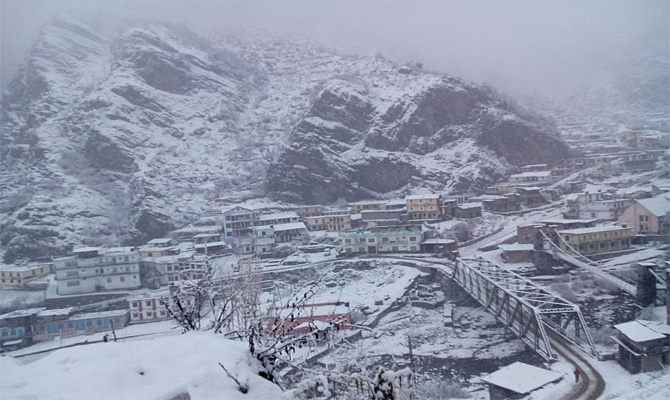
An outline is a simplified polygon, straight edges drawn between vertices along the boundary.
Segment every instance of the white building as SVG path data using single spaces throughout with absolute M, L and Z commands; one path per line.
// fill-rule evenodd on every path
M 278 224 L 272 226 L 274 230 L 276 243 L 282 243 L 289 242 L 295 239 L 300 239 L 307 234 L 308 230 L 303 222 L 293 222 L 295 223 Z
M 76 294 L 110 290 L 132 289 L 140 287 L 139 258 L 139 253 L 131 248 L 122 248 L 106 249 L 94 247 L 75 248 L 72 256 L 57 258 L 53 260 L 58 288 L 58 293 L 62 295 Z
M 551 183 L 552 179 L 551 175 L 551 171 L 536 171 L 532 172 L 524 172 L 517 174 L 511 175 L 509 180 L 511 183 L 520 184 L 528 183 L 533 184 L 547 184 Z
M 129 297 L 128 301 L 130 313 L 130 323 L 145 322 L 150 322 L 164 320 L 170 317 L 166 307 L 163 302 L 169 302 L 170 295 L 167 291 L 162 293 L 148 293 L 137 296 Z
M 420 226 L 408 225 L 404 226 L 376 227 L 364 232 L 344 232 L 339 235 L 344 253 L 365 253 L 372 254 L 390 252 L 420 252 L 423 235 Z
M 208 258 L 205 254 L 196 253 L 193 251 L 189 251 L 180 254 L 167 256 L 146 258 L 142 260 L 145 269 L 154 269 L 159 274 L 160 284 L 165 285 L 187 280 L 196 280 L 203 279 L 207 271 L 208 263 Z
M 253 228 L 253 251 L 258 254 L 270 251 L 275 245 L 275 233 L 273 227 L 269 226 L 261 226 Z

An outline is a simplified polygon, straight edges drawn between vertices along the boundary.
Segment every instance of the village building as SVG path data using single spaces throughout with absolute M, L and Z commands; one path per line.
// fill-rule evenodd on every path
M 538 171 L 534 172 L 524 172 L 517 174 L 511 175 L 508 182 L 515 184 L 522 184 L 543 185 L 550 184 L 552 181 L 551 171 Z
M 514 189 L 517 196 L 518 201 L 524 204 L 528 207 L 532 207 L 540 205 L 547 202 L 542 194 L 542 188 L 534 186 L 529 186 L 527 187 L 515 187 Z
M 556 218 L 551 219 L 546 219 L 537 221 L 537 224 L 539 224 L 559 230 L 567 230 L 572 229 L 587 228 L 596 226 L 597 220 L 595 219 L 574 219 Z
M 618 345 L 618 361 L 623 367 L 632 373 L 649 372 L 664 369 L 666 365 L 670 365 L 670 326 L 662 322 L 656 321 L 636 320 L 613 326 L 618 332 L 618 337 L 611 337 Z
M 221 233 L 217 232 L 218 233 L 202 233 L 197 235 L 193 237 L 193 246 L 195 251 L 199 253 L 206 254 L 218 254 L 223 253 L 227 251 L 230 252 L 230 248 L 228 244 L 224 241 Z
M 253 252 L 259 254 L 271 251 L 276 244 L 274 228 L 271 226 L 259 226 L 253 228 L 252 232 L 253 240 Z
M 405 210 L 406 212 L 406 200 L 404 199 L 394 199 L 386 201 L 386 210 Z
M 128 323 L 153 322 L 163 320 L 170 318 L 166 305 L 164 303 L 168 304 L 170 297 L 168 292 L 158 293 L 153 292 L 127 298 L 130 318 Z
M 169 255 L 177 252 L 176 246 L 178 242 L 173 238 L 157 238 L 151 240 L 144 245 L 138 248 L 140 258 L 143 259 L 147 257 L 160 257 Z
M 365 200 L 351 203 L 348 205 L 353 209 L 353 213 L 357 214 L 364 210 L 385 210 L 387 205 L 387 200 Z
M 458 204 L 454 211 L 454 218 L 465 219 L 469 219 L 483 216 L 482 215 L 482 207 L 481 203 L 464 203 Z
M 634 200 L 632 204 L 622 212 L 618 219 L 619 224 L 632 228 L 635 234 L 667 236 L 670 232 L 670 222 L 667 218 L 670 213 L 670 200 L 662 195 L 650 198 Z
M 507 263 L 512 263 L 533 262 L 533 255 L 535 248 L 534 244 L 528 244 L 514 243 L 512 244 L 502 244 L 497 247 L 502 251 L 501 256 L 503 260 Z
M 405 198 L 408 218 L 412 220 L 423 219 L 437 219 L 441 217 L 442 213 L 442 208 L 441 195 L 437 194 L 426 194 L 422 195 L 409 195 Z
M 344 232 L 339 234 L 341 241 L 342 248 L 345 253 L 362 253 L 373 254 L 389 252 L 420 252 L 423 238 L 421 227 L 417 225 L 401 225 L 395 226 L 374 227 L 362 232 Z
M 45 310 L 37 313 L 33 328 L 35 335 L 35 341 L 43 341 L 52 340 L 58 337 L 69 337 L 81 335 L 89 335 L 101 332 L 108 332 L 126 327 L 129 324 L 130 316 L 129 310 L 116 310 L 70 315 L 72 309 L 66 308 L 67 309 Z
M 217 225 L 190 225 L 185 227 L 171 231 L 167 234 L 177 242 L 192 242 L 194 237 L 199 234 L 218 233 L 220 234 L 222 231 L 221 227 Z
M 320 205 L 308 205 L 306 206 L 297 207 L 296 211 L 300 218 L 303 222 L 307 217 L 323 215 L 324 207 Z
M 524 398 L 532 392 L 550 383 L 559 381 L 562 377 L 561 373 L 533 366 L 520 362 L 516 362 L 512 364 L 502 368 L 497 371 L 482 378 L 481 379 L 488 384 L 490 400 L 496 400 L 519 399 Z
M 521 171 L 522 173 L 527 172 L 538 172 L 547 171 L 548 169 L 548 164 L 534 164 L 530 165 L 526 165 L 521 167 Z
M 454 218 L 455 214 L 455 209 L 459 203 L 456 198 L 443 198 L 440 207 L 440 212 L 444 218 Z
M 424 239 L 421 243 L 422 251 L 426 253 L 441 254 L 446 255 L 450 257 L 455 257 L 458 253 L 458 244 L 456 240 L 440 238 L 431 238 L 429 239 Z
M 560 236 L 559 247 L 563 250 L 569 253 L 576 253 L 587 255 L 606 253 L 619 251 L 629 249 L 631 245 L 632 233 L 632 229 L 627 227 L 615 226 L 595 226 L 595 227 L 566 230 L 557 231 Z
M 517 225 L 517 242 L 520 244 L 530 244 L 534 246 L 539 246 L 544 239 L 542 235 L 540 230 L 545 227 L 540 223 L 533 223 L 527 224 Z
M 294 222 L 292 223 L 278 224 L 272 226 L 274 231 L 276 243 L 284 243 L 289 242 L 293 240 L 298 240 L 303 238 L 308 232 L 307 228 L 303 222 Z
M 31 345 L 34 341 L 33 338 L 34 332 L 33 328 L 37 314 L 45 308 L 32 308 L 30 309 L 16 310 L 0 315 L 0 346 L 5 349 L 10 350 L 16 349 L 27 345 Z
M 204 277 L 208 267 L 208 258 L 206 255 L 197 253 L 194 251 L 186 251 L 178 254 L 167 256 L 146 258 L 142 260 L 142 265 L 143 275 L 148 276 L 155 276 L 161 286 L 168 285 L 177 282 L 188 280 L 198 280 Z
M 63 295 L 91 293 L 98 291 L 128 289 L 134 289 L 140 287 L 139 260 L 139 252 L 125 248 L 113 249 L 106 249 L 95 247 L 82 247 L 74 250 L 72 256 L 57 258 L 53 260 L 56 276 L 58 294 Z
M 28 283 L 35 281 L 48 275 L 52 272 L 52 263 L 28 263 L 26 264 L 22 264 L 0 265 L 0 289 L 5 290 L 19 290 L 25 288 Z
M 258 219 L 257 226 L 265 226 L 296 222 L 300 222 L 300 216 L 295 212 L 292 211 L 288 212 L 267 214 L 261 214 Z
M 252 230 L 253 227 L 258 225 L 260 218 L 260 211 L 240 206 L 236 206 L 223 211 L 223 220 L 224 234 L 226 238 L 245 236 L 251 236 Z
M 517 203 L 511 200 L 509 196 L 489 195 L 485 195 L 470 199 L 474 202 L 480 202 L 483 209 L 492 212 L 506 212 L 513 211 L 517 209 Z
M 399 222 L 406 216 L 406 212 L 404 208 L 402 209 L 373 210 L 365 210 L 361 211 L 360 215 L 362 221 L 366 222 L 379 221 L 392 221 Z
M 327 215 L 315 216 L 306 218 L 306 226 L 311 231 L 325 230 L 330 231 L 344 231 L 352 229 L 351 215 L 347 214 L 336 214 L 332 215 Z M 366 210 L 361 212 L 361 214 L 369 212 L 386 212 L 388 211 Z

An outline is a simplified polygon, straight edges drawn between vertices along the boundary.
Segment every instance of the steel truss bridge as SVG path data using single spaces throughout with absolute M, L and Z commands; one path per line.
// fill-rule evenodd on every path
M 594 357 L 598 354 L 579 307 L 558 296 L 547 291 L 526 278 L 505 269 L 489 261 L 480 258 L 472 259 L 459 258 L 456 262 L 452 278 L 456 282 L 478 302 L 497 318 L 499 322 L 505 325 L 537 353 L 547 361 L 555 360 L 557 356 L 552 349 L 546 328 L 549 328 Z
M 555 230 L 552 233 L 572 252 L 566 252 L 559 246 L 540 228 L 540 232 L 544 237 L 544 248 L 545 252 L 552 254 L 555 259 L 560 259 L 573 265 L 587 270 L 596 276 L 616 286 L 620 289 L 630 294 L 637 298 L 637 288 L 634 283 L 619 277 L 613 275 L 604 270 L 604 266 L 582 255 L 576 250 Z

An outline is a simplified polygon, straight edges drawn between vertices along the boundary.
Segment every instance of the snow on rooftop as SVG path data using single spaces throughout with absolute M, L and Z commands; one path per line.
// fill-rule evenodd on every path
M 561 379 L 561 374 L 554 371 L 547 370 L 519 362 L 514 363 L 502 368 L 495 372 L 480 379 L 493 385 L 507 389 L 520 394 L 527 394 L 549 383 L 555 382 Z
M 564 233 L 573 234 L 582 234 L 593 233 L 608 232 L 625 230 L 629 230 L 632 228 L 610 225 L 612 226 L 598 226 L 586 228 L 580 228 L 564 230 L 558 232 L 562 234 Z
M 73 308 L 74 307 L 66 307 L 68 308 L 54 309 L 49 309 L 43 310 L 37 313 L 37 317 L 42 317 L 57 316 L 68 315 L 72 312 Z
M 0 319 L 15 318 L 25 317 L 37 314 L 46 309 L 43 307 L 39 307 L 41 308 L 34 308 L 28 309 L 16 310 L 0 315 Z
M 481 203 L 473 202 L 469 202 L 471 203 L 463 203 L 456 206 L 462 209 L 478 208 L 482 206 Z
M 529 251 L 534 250 L 534 245 L 532 244 L 522 244 L 515 243 L 511 244 L 504 244 L 498 245 L 499 248 L 504 251 Z
M 615 325 L 614 328 L 633 341 L 638 343 L 643 342 L 654 340 L 662 339 L 666 336 L 660 333 L 653 329 L 641 323 L 637 320 L 631 321 L 621 324 Z
M 81 247 L 73 249 L 73 253 L 76 254 L 80 253 L 97 251 L 99 252 L 103 249 L 100 247 Z
M 273 228 L 275 232 L 285 231 L 290 230 L 302 229 L 306 230 L 307 229 L 304 223 L 302 222 L 293 222 L 295 223 L 291 223 L 277 224 L 273 225 Z
M 670 211 L 670 202 L 663 194 L 658 196 L 646 199 L 636 200 L 638 203 L 654 215 L 659 217 L 664 215 Z
M 156 238 L 147 242 L 147 244 L 154 245 L 165 244 L 169 244 L 172 240 L 172 238 Z
M 598 220 L 594 219 L 572 219 L 557 218 L 553 219 L 550 219 L 540 220 L 536 222 L 543 224 L 550 225 L 557 224 L 555 225 L 569 224 L 580 223 L 584 224 L 596 222 Z
M 536 172 L 525 172 L 517 174 L 511 175 L 511 178 L 516 178 L 535 177 L 546 177 L 550 176 L 551 172 L 552 171 L 538 171 Z
M 263 214 L 259 216 L 260 221 L 265 221 L 277 219 L 283 219 L 290 218 L 299 219 L 299 217 L 297 213 L 292 211 L 288 212 L 279 213 L 267 214 Z
M 424 244 L 451 244 L 455 242 L 455 240 L 438 238 L 430 238 L 432 239 L 427 239 L 422 242 Z
M 424 200 L 437 199 L 441 196 L 438 194 L 419 194 L 415 195 L 408 195 L 405 200 Z
M 112 310 L 110 311 L 105 311 L 90 313 L 79 314 L 71 316 L 68 320 L 80 320 L 98 318 L 104 318 L 108 317 L 111 318 L 125 315 L 125 314 L 129 313 L 129 310 Z
M 350 312 L 350 307 L 343 304 L 320 304 L 310 305 L 308 304 L 298 310 L 297 311 L 291 308 L 284 308 L 278 311 L 278 316 L 281 318 L 287 318 L 292 314 L 295 316 L 327 316 L 347 314 Z

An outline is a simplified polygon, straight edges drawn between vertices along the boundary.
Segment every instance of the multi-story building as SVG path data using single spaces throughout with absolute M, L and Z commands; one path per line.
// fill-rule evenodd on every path
M 469 219 L 483 216 L 482 215 L 482 207 L 481 203 L 473 202 L 469 203 L 464 203 L 458 204 L 454 210 L 454 218 Z
M 52 271 L 52 263 L 34 263 L 36 264 L 14 265 L 0 265 L 0 289 L 9 290 L 21 289 L 28 283 L 43 277 L 51 273 Z
M 342 232 L 339 235 L 344 253 L 364 253 L 373 254 L 389 252 L 420 252 L 423 238 L 421 227 L 417 225 L 403 225 L 399 226 L 375 227 L 367 231 L 359 232 Z
M 270 251 L 276 244 L 275 239 L 275 234 L 273 226 L 259 226 L 253 228 L 253 252 L 258 254 Z
M 161 293 L 148 293 L 128 298 L 128 304 L 130 312 L 130 323 L 149 322 L 164 320 L 170 317 L 168 311 L 166 304 L 169 304 L 170 295 L 166 292 Z
M 220 253 L 229 248 L 226 242 L 222 240 L 222 234 L 217 232 L 218 233 L 202 233 L 197 235 L 193 237 L 193 242 L 195 251 L 199 253 L 209 254 Z
M 278 224 L 272 226 L 275 236 L 275 243 L 282 243 L 289 242 L 293 240 L 302 238 L 308 232 L 307 228 L 303 222 L 296 222 L 292 223 Z
M 511 175 L 509 181 L 515 184 L 531 184 L 535 185 L 540 184 L 548 184 L 552 182 L 551 171 L 537 171 L 533 172 L 524 172 L 517 174 Z
M 193 251 L 189 251 L 175 255 L 146 258 L 142 260 L 143 268 L 145 271 L 145 275 L 155 275 L 161 285 L 169 285 L 178 282 L 189 280 L 200 280 L 205 276 L 208 266 L 208 257 L 203 254 L 197 253 Z M 154 271 L 152 274 L 146 271 Z
M 195 236 L 202 234 L 221 234 L 222 230 L 221 225 L 191 225 L 169 232 L 169 235 L 177 241 L 180 242 L 186 242 L 193 241 Z
M 608 221 L 616 220 L 627 207 L 631 204 L 631 200 L 626 198 L 614 198 L 612 194 L 603 192 L 589 193 L 588 192 L 569 196 L 565 201 L 563 211 L 563 215 L 568 218 L 595 219 L 604 221 Z
M 385 210 L 387 207 L 387 200 L 365 200 L 348 204 L 353 209 L 353 213 L 357 214 L 364 210 Z
M 410 195 L 406 197 L 407 214 L 409 219 L 437 219 L 441 217 L 442 213 L 442 208 L 441 195 L 437 194 L 425 194 L 423 195 Z
M 548 169 L 548 165 L 546 164 L 533 164 L 531 165 L 525 165 L 521 167 L 521 172 L 536 172 L 547 171 Z
M 278 213 L 268 214 L 260 214 L 257 224 L 259 226 L 266 226 L 280 224 L 298 222 L 300 221 L 300 216 L 296 213 L 291 211 L 291 212 Z
M 657 235 L 669 235 L 670 223 L 666 218 L 670 212 L 670 200 L 662 195 L 650 198 L 634 200 L 632 204 L 623 211 L 618 220 L 619 224 L 627 226 L 633 229 L 634 233 L 638 234 Z
M 124 248 L 106 249 L 94 247 L 75 248 L 72 256 L 57 258 L 53 261 L 56 274 L 58 293 L 62 295 L 89 293 L 108 290 L 131 289 L 140 287 L 139 253 L 131 248 Z
M 324 210 L 324 207 L 320 205 L 306 205 L 308 206 L 303 206 L 299 207 L 296 211 L 299 216 L 303 220 L 308 217 L 322 215 Z
M 315 216 L 306 218 L 306 224 L 309 230 L 345 231 L 352 229 L 351 215 L 347 214 L 339 214 L 335 215 L 327 215 Z M 369 211 L 367 210 L 361 212 L 361 214 Z M 371 212 L 376 212 L 371 210 L 368 210 Z M 381 213 L 383 211 L 376 211 Z
M 223 222 L 225 238 L 245 236 L 251 236 L 251 231 L 253 227 L 258 225 L 260 218 L 260 212 L 261 211 L 239 206 L 235 206 L 223 212 Z
M 139 255 L 141 259 L 148 257 L 159 257 L 166 256 L 172 254 L 176 251 L 176 240 L 172 238 L 157 238 L 151 240 L 144 245 L 139 248 Z
M 630 248 L 633 234 L 631 228 L 618 226 L 594 226 L 596 227 L 583 228 L 557 231 L 560 236 L 558 243 L 561 249 L 567 252 L 577 253 L 586 255 L 612 252 L 624 250 Z

